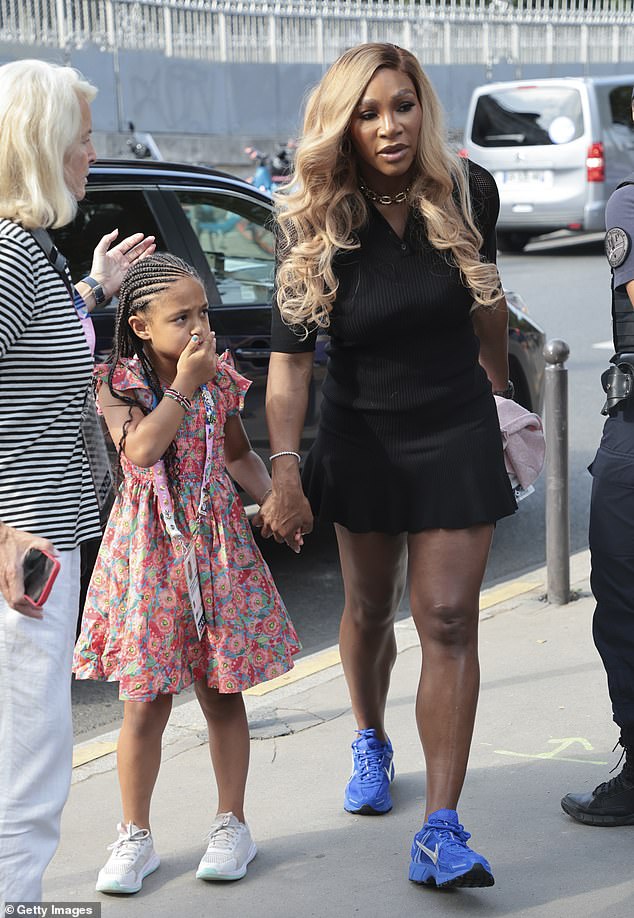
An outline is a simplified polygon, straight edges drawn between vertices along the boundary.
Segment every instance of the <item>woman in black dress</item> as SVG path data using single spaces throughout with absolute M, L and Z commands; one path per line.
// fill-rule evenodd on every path
M 394 618 L 407 581 L 412 615 L 425 652 L 415 711 L 426 762 L 426 810 L 423 828 L 413 838 L 410 880 L 442 886 L 492 886 L 489 862 L 466 845 L 469 835 L 459 823 L 456 808 L 466 771 L 479 689 L 477 638 L 480 590 L 495 522 L 516 509 L 504 462 L 493 392 L 508 396 L 507 311 L 495 265 L 495 225 L 499 204 L 495 183 L 486 170 L 458 158 L 446 145 L 439 102 L 414 55 L 391 44 L 365 44 L 349 50 L 329 69 L 308 102 L 291 192 L 281 197 L 278 215 L 278 270 L 266 412 L 272 449 L 273 491 L 262 507 L 263 531 L 298 551 L 315 515 L 335 524 L 345 590 L 345 603 L 340 632 L 341 655 L 358 729 L 352 748 L 354 766 L 343 803 L 348 812 L 381 814 L 391 810 L 392 748 L 383 726 L 386 700 L 395 655 Z M 328 360 L 319 433 L 300 480 L 297 450 L 304 421 L 317 333 L 329 334 Z

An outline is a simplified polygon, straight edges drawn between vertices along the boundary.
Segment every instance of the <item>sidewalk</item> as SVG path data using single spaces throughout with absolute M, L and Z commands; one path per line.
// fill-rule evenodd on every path
M 383 817 L 354 817 L 342 810 L 343 789 L 349 775 L 353 724 L 346 687 L 336 649 L 302 660 L 293 675 L 264 694 L 247 695 L 253 737 L 246 813 L 260 852 L 243 880 L 232 884 L 207 884 L 193 877 L 216 806 L 203 719 L 194 700 L 177 707 L 166 735 L 164 759 L 153 802 L 153 833 L 162 864 L 134 897 L 108 897 L 93 892 L 97 872 L 107 858 L 106 846 L 114 840 L 120 807 L 111 734 L 77 748 L 75 778 L 63 820 L 61 846 L 46 876 L 44 899 L 56 901 L 101 901 L 103 918 L 168 916 L 243 918 L 342 918 L 414 915 L 434 916 L 476 914 L 563 918 L 630 918 L 634 901 L 634 826 L 610 830 L 578 826 L 561 812 L 558 799 L 566 792 L 590 789 L 606 778 L 619 756 L 611 751 L 619 732 L 612 722 L 604 672 L 589 635 L 594 603 L 588 586 L 588 553 L 572 557 L 572 585 L 579 598 L 563 608 L 544 603 L 545 571 L 541 570 L 483 593 L 481 635 L 482 689 L 468 775 L 458 813 L 473 837 L 473 846 L 490 859 L 497 883 L 492 889 L 437 891 L 407 881 L 410 845 L 424 810 L 424 768 L 412 709 L 421 655 L 411 618 L 397 624 L 399 653 L 392 680 L 387 722 L 395 752 L 394 811 Z

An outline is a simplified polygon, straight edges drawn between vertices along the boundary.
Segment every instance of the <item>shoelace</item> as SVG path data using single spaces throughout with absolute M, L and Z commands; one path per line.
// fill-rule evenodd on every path
M 613 778 L 606 782 L 599 784 L 595 789 L 594 794 L 597 795 L 606 793 L 610 793 L 614 791 L 627 790 L 631 790 L 634 785 L 634 779 L 630 780 L 628 776 L 621 772 Z
M 619 759 L 614 767 L 610 771 L 611 774 L 617 770 L 621 764 L 624 758 L 627 754 L 627 749 L 623 746 Z M 615 745 L 612 750 L 613 753 L 620 743 L 620 739 Z
M 622 737 L 621 737 L 614 746 L 612 752 L 614 752 L 619 744 L 622 746 L 622 750 L 619 759 L 613 769 L 609 772 L 612 773 L 621 765 L 625 757 L 625 762 L 622 771 L 626 773 L 626 777 L 631 778 L 634 782 L 634 748 L 631 747 L 624 744 Z
M 115 842 L 107 846 L 107 850 L 113 851 L 120 858 L 125 858 L 132 862 L 135 860 L 138 853 L 139 844 L 149 837 L 150 833 L 145 829 L 140 829 L 133 833 L 128 830 L 128 834 L 124 836 L 120 836 Z
M 442 836 L 439 841 L 446 850 L 458 849 L 462 850 L 472 835 L 465 830 L 463 825 L 443 822 L 433 822 L 426 825 L 425 829 L 430 829 Z
M 363 783 L 376 783 L 382 780 L 383 776 L 383 752 L 380 750 L 359 750 L 355 749 L 355 761 L 359 780 Z
M 235 844 L 240 831 L 240 826 L 230 823 L 231 815 L 225 815 L 219 823 L 214 824 L 209 832 L 204 838 L 212 847 L 221 849 L 232 848 Z
M 621 764 L 625 757 L 625 761 L 622 771 L 612 779 L 597 786 L 594 792 L 595 794 L 609 792 L 613 790 L 631 789 L 625 785 L 625 781 L 629 785 L 634 784 L 634 751 L 628 746 L 624 746 L 620 738 L 612 749 L 613 753 L 620 743 L 622 746 L 622 751 L 618 761 L 610 773 L 613 773 Z

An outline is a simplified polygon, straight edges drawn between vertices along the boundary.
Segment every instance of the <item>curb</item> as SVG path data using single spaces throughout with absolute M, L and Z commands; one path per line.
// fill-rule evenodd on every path
M 252 727 L 257 727 L 257 717 L 259 712 L 270 720 L 272 701 L 277 702 L 318 686 L 343 674 L 338 644 L 321 651 L 299 658 L 290 672 L 244 691 L 249 721 Z M 544 566 L 520 578 L 507 581 L 482 591 L 480 598 L 480 620 L 484 621 L 500 614 L 511 611 L 523 603 L 541 603 L 546 588 L 547 570 Z M 174 708 L 163 738 L 164 758 L 169 758 L 207 742 L 206 724 L 197 701 L 193 699 Z M 82 743 L 76 744 L 73 749 L 73 783 L 84 780 L 92 775 L 111 770 L 116 766 L 117 729 Z M 584 550 L 570 557 L 571 586 L 583 595 L 588 590 L 589 550 Z M 418 636 L 410 615 L 395 624 L 398 654 L 418 645 Z

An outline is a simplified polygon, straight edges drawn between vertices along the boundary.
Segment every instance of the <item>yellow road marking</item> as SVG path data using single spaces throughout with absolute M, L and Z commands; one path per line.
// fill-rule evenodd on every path
M 486 590 L 481 594 L 479 607 L 481 611 L 489 608 L 497 604 L 534 590 L 542 586 L 540 582 L 526 582 L 518 580 Z
M 338 646 L 305 660 L 299 659 L 291 671 L 262 684 L 247 689 L 244 694 L 255 696 L 262 696 L 278 688 L 295 682 L 340 663 L 340 656 Z
M 89 745 L 74 748 L 73 755 L 73 768 L 77 767 L 116 751 L 117 744 L 113 742 L 96 742 Z
M 540 754 L 533 754 L 512 752 L 504 750 L 495 750 L 495 754 L 507 756 L 534 759 L 539 759 L 543 760 L 548 759 L 554 759 L 556 761 L 564 761 L 585 764 L 600 765 L 604 766 L 609 763 L 606 761 L 592 760 L 560 756 L 553 757 Z
M 516 757 L 538 759 L 555 759 L 558 761 L 564 761 L 579 762 L 584 764 L 603 765 L 607 765 L 607 762 L 577 758 L 573 758 L 560 755 L 561 752 L 568 750 L 571 746 L 580 745 L 587 751 L 593 751 L 593 747 L 588 739 L 581 737 L 569 737 L 565 738 L 552 738 L 548 740 L 548 744 L 555 745 L 555 748 L 548 751 L 537 754 L 522 753 L 505 750 L 495 750 L 495 754 Z

